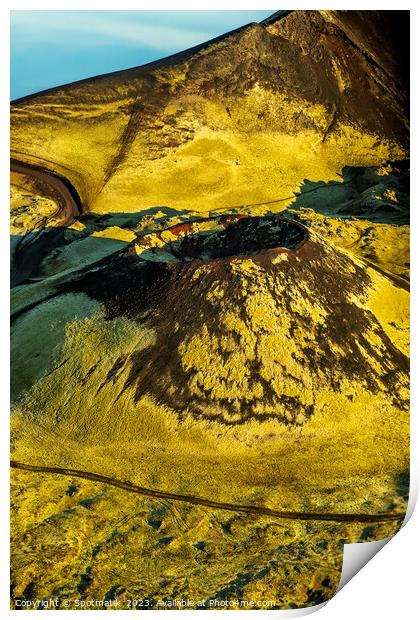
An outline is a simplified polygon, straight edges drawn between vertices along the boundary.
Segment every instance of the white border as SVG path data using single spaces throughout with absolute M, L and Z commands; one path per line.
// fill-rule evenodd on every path
M 403 530 L 386 545 L 379 555 L 375 557 L 328 604 L 310 609 L 315 611 L 323 607 L 319 614 L 320 619 L 343 620 L 403 617 L 407 620 L 418 617 L 417 600 L 419 564 L 416 552 L 420 547 L 420 512 L 418 508 Z M 8 515 L 9 497 L 8 469 L 9 459 L 8 425 L 9 395 L 9 338 L 8 323 L 9 311 L 8 275 L 5 267 L 9 260 L 8 250 L 9 154 L 9 139 L 7 123 L 9 112 L 9 87 L 7 77 L 9 73 L 9 10 L 57 10 L 57 1 L 14 1 L 6 0 L 0 7 L 0 39 L 2 48 L 0 56 L 2 82 L 0 136 L 1 221 L 0 232 L 2 236 L 0 247 L 2 284 L 0 302 L 3 327 L 1 331 L 0 350 L 3 357 L 0 395 L 5 426 L 1 435 L 0 444 L 2 464 L 1 488 L 1 532 L 5 540 L 0 565 L 0 609 L 8 617 L 16 612 L 9 610 L 9 553 L 8 549 L 9 519 Z M 420 206 L 419 191 L 414 184 L 418 168 L 419 125 L 416 116 L 416 106 L 412 103 L 412 160 L 413 164 L 411 201 L 412 209 L 412 273 L 414 285 L 412 296 L 412 356 L 411 480 L 409 513 L 413 511 L 415 500 L 418 494 L 420 462 L 419 445 L 420 378 L 419 374 L 420 340 L 416 319 L 420 314 L 420 303 L 417 288 L 417 276 L 420 267 L 419 250 L 420 245 L 415 236 L 419 231 Z M 60 3 L 59 9 L 90 10 L 172 10 L 177 9 L 192 10 L 197 9 L 197 3 L 154 0 L 152 7 L 145 2 L 121 0 L 117 3 L 102 1 L 88 1 L 74 0 Z M 383 0 L 354 7 L 348 2 L 335 2 L 331 8 L 345 10 L 360 8 L 367 10 L 411 10 L 412 28 L 412 102 L 418 103 L 417 62 L 420 56 L 417 44 L 420 24 L 414 4 L 400 1 L 396 3 Z M 200 9 L 231 10 L 260 9 L 276 11 L 282 8 L 270 2 L 260 7 L 248 0 L 201 2 Z M 264 611 L 264 618 L 280 617 L 284 618 L 305 615 L 306 610 L 291 610 L 291 614 L 285 611 Z M 326 7 L 316 2 L 295 2 L 292 9 L 322 9 Z M 212 611 L 201 612 L 189 611 L 186 618 L 198 613 L 216 614 L 220 612 Z M 84 614 L 89 612 L 52 611 L 59 614 Z M 247 619 L 258 618 L 258 612 L 248 611 Z M 242 612 L 231 611 L 229 619 Z M 185 617 L 181 611 L 175 618 Z M 114 615 L 124 613 L 115 610 Z

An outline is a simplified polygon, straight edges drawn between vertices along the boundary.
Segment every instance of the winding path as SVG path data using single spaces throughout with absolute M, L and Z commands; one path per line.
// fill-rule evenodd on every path
M 60 239 L 62 229 L 72 224 L 78 216 L 82 214 L 82 203 L 76 190 L 68 180 L 42 167 L 22 162 L 13 158 L 11 158 L 11 171 L 33 178 L 33 189 L 52 199 L 57 205 L 57 209 L 53 215 L 43 217 L 37 224 L 36 228 L 20 236 L 16 235 L 11 260 L 11 287 L 17 286 L 29 278 L 36 266 L 40 264 L 45 255 L 55 248 L 57 239 Z M 47 226 L 52 217 L 55 221 L 55 226 Z
M 78 215 L 82 214 L 82 207 L 80 199 L 77 192 L 68 180 L 53 172 L 39 166 L 22 162 L 13 158 L 10 161 L 10 167 L 11 171 L 29 176 L 33 178 L 42 185 L 47 187 L 46 195 L 56 200 L 59 207 L 58 211 L 55 216 L 59 215 L 63 218 L 60 224 L 62 227 L 70 225 Z
M 227 511 L 266 515 L 282 519 L 308 521 L 306 520 L 340 522 L 365 523 L 376 523 L 403 520 L 406 513 L 385 513 L 375 514 L 353 513 L 323 513 L 279 511 L 265 507 L 219 502 L 189 495 L 185 495 L 151 489 L 135 485 L 129 482 L 86 471 L 65 468 L 30 465 L 11 460 L 10 464 L 11 468 L 33 472 L 56 474 L 64 476 L 76 477 L 106 484 L 134 493 L 146 496 L 189 503 Z

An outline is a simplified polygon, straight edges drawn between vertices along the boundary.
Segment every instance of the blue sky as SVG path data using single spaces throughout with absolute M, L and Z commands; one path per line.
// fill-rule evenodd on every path
M 37 91 L 96 75 L 143 64 L 193 46 L 238 27 L 253 21 L 260 21 L 275 11 L 242 10 L 228 11 L 196 11 L 11 11 L 11 98 L 15 99 Z

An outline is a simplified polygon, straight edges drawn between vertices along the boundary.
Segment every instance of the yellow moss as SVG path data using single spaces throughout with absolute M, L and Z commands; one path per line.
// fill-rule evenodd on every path
M 224 293 L 222 286 L 215 284 L 209 291 L 206 295 L 206 299 L 212 303 L 212 305 L 217 305 L 219 304 L 221 299 L 223 299 Z
M 332 120 L 322 105 L 273 93 L 258 85 L 240 97 L 219 102 L 210 102 L 203 98 L 190 96 L 170 102 L 159 119 L 159 124 L 136 134 L 122 163 L 115 168 L 105 184 L 104 177 L 115 156 L 115 147 L 128 122 L 128 116 L 122 112 L 121 102 L 107 105 L 103 115 L 97 117 L 94 124 L 87 123 L 87 118 L 74 116 L 71 123 L 61 117 L 57 110 L 38 118 L 36 123 L 27 122 L 39 104 L 31 103 L 13 113 L 12 147 L 13 155 L 25 161 L 46 165 L 63 174 L 76 186 L 87 209 L 103 213 L 114 210 L 136 211 L 163 203 L 177 209 L 206 213 L 214 209 L 226 209 L 281 199 L 278 208 L 283 209 L 294 200 L 294 194 L 305 179 L 316 181 L 342 180 L 339 174 L 344 166 L 382 165 L 386 160 L 404 158 L 404 152 L 399 145 L 365 132 L 360 128 L 339 122 L 326 134 Z M 226 112 L 226 106 L 231 110 L 231 119 Z M 166 147 L 166 140 L 176 145 Z M 81 140 L 86 147 L 80 151 Z M 263 108 L 263 120 L 258 119 Z M 46 110 L 53 104 L 44 104 Z M 190 132 L 185 136 L 184 128 Z
M 248 315 L 250 323 L 254 329 L 262 329 L 268 331 L 273 329 L 278 319 L 276 305 L 272 296 L 264 292 L 260 291 L 248 296 L 245 300 L 245 308 Z
M 74 230 L 81 232 L 85 230 L 86 228 L 86 226 L 78 220 L 75 220 L 72 224 L 68 226 L 69 229 Z
M 250 275 L 253 276 L 258 276 L 259 273 L 261 273 L 261 269 L 259 265 L 251 259 L 245 259 L 233 258 L 229 264 L 229 268 L 233 275 L 246 276 Z
M 45 226 L 46 224 L 50 227 L 58 226 L 62 224 L 62 220 L 59 214 L 60 208 L 57 202 L 51 197 L 40 195 L 40 190 L 33 188 L 30 178 L 11 172 L 10 201 L 11 216 L 10 221 L 10 234 L 21 235 Z
M 247 344 L 253 346 L 256 340 L 255 335 L 250 328 L 245 322 L 238 314 L 231 311 L 228 311 L 223 314 L 224 323 L 226 327 L 229 331 L 236 332 L 241 338 L 243 345 Z
M 112 226 L 104 229 L 100 231 L 96 231 L 92 233 L 93 237 L 114 239 L 122 241 L 129 243 L 135 239 L 136 239 L 136 235 L 133 231 L 120 228 L 116 226 Z
M 343 93 L 349 86 L 349 82 L 346 78 L 344 73 L 341 68 L 338 59 L 332 57 L 331 61 L 332 67 L 337 80 L 337 82 L 340 92 Z
M 381 176 L 386 176 L 392 173 L 393 169 L 391 165 L 389 164 L 384 164 L 378 168 L 378 174 Z
M 188 406 L 180 413 L 147 394 L 137 395 L 132 354 L 155 346 L 158 336 L 138 321 L 105 318 L 93 301 L 87 319 L 68 321 L 61 338 L 48 337 L 51 348 L 61 344 L 53 366 L 14 409 L 12 419 L 12 457 L 25 462 L 87 470 L 157 489 L 235 503 L 265 505 L 274 509 L 341 512 L 386 512 L 391 504 L 404 511 L 404 500 L 396 497 L 395 478 L 409 469 L 409 415 L 383 391 L 369 391 L 362 380 L 351 380 L 333 367 L 328 378 L 302 361 L 302 348 L 311 345 L 316 349 L 316 329 L 327 317 L 324 309 L 301 282 L 295 282 L 289 311 L 275 305 L 287 283 L 276 282 L 251 259 L 231 261 L 230 274 L 242 301 L 230 306 L 224 288 L 217 282 L 204 296 L 220 314 L 220 331 L 203 323 L 201 330 L 187 332 L 176 352 L 192 394 L 208 401 L 215 418 L 194 417 Z M 140 210 L 163 205 L 189 213 L 248 206 L 254 213 L 286 208 L 304 181 L 341 181 L 339 174 L 345 165 L 368 166 L 405 156 L 399 145 L 344 123 L 333 124 L 324 106 L 275 94 L 258 84 L 242 96 L 213 102 L 194 96 L 178 96 L 132 139 L 125 154 L 117 153 L 139 90 L 121 83 L 104 98 L 103 93 L 88 92 L 85 100 L 60 100 L 32 101 L 13 112 L 12 151 L 20 159 L 43 165 L 62 173 L 77 187 L 86 209 L 103 213 Z M 307 526 L 253 515 L 236 515 L 228 522 L 232 533 L 225 537 L 221 524 L 232 515 L 173 501 L 162 519 L 162 530 L 154 532 L 146 520 L 154 508 L 168 505 L 90 481 L 76 481 L 89 501 L 89 510 L 66 492 L 73 479 L 14 472 L 15 498 L 13 528 L 17 594 L 22 596 L 28 583 L 37 582 L 37 596 L 48 596 L 53 589 L 68 592 L 70 574 L 78 575 L 87 552 L 93 570 L 89 594 L 101 599 L 115 582 L 149 584 L 149 592 L 158 591 L 167 580 L 179 593 L 188 581 L 189 595 L 204 598 L 220 590 L 252 560 L 256 573 L 263 575 L 268 557 L 276 559 L 282 544 L 282 560 L 296 546 L 310 556 L 292 564 L 304 570 L 305 579 L 278 570 L 244 585 L 244 597 L 269 598 L 290 585 L 282 600 L 306 600 L 308 582 L 315 591 L 332 570 L 337 585 L 341 569 L 341 549 L 321 561 L 312 555 Z M 360 258 L 355 262 L 366 269 L 373 282 L 364 299 L 348 299 L 371 311 L 396 347 L 408 353 L 408 294 L 362 262 L 374 250 L 376 263 L 393 273 L 406 274 L 408 228 L 330 220 L 332 242 Z M 11 207 L 17 212 L 30 196 L 36 207 L 14 221 L 26 230 L 37 225 L 39 215 L 51 217 L 56 206 L 15 180 Z M 335 524 L 332 532 L 323 523 L 316 532 L 322 541 L 358 540 L 364 526 Z M 291 411 L 285 411 L 285 420 L 258 419 L 258 414 L 272 413 L 270 399 L 278 396 L 301 404 L 302 410 L 294 421 Z M 189 67 L 187 62 L 177 69 L 168 66 L 153 73 L 174 91 L 185 78 Z M 136 234 L 115 226 L 93 235 L 131 242 Z M 137 230 L 157 229 L 166 212 L 164 208 L 140 223 Z M 219 401 L 229 402 L 233 425 L 220 422 Z M 361 353 L 379 376 L 386 370 L 378 359 L 361 348 Z M 143 240 L 158 248 L 174 239 L 169 232 Z M 376 353 L 381 353 L 381 341 L 371 328 L 364 335 Z M 244 424 L 235 424 L 244 401 L 252 415 Z M 332 62 L 341 92 L 347 87 L 337 61 Z M 198 540 L 207 544 L 204 565 L 193 544 Z M 375 530 L 377 538 L 394 532 L 395 523 Z M 347 353 L 326 337 L 331 356 Z M 409 396 L 400 376 L 395 375 L 402 399 Z M 206 266 L 195 270 L 192 279 L 198 286 Z M 287 255 L 280 254 L 272 262 L 280 268 Z M 167 382 L 168 395 L 174 397 L 177 385 Z M 302 320 L 290 333 L 291 315 Z M 34 301 L 38 290 L 35 283 L 27 295 Z M 42 323 L 32 341 L 42 341 Z M 181 321 L 174 328 L 178 335 L 185 328 Z M 313 408 L 313 416 L 307 417 L 302 407 Z M 29 341 L 17 345 L 25 354 Z M 278 205 L 256 204 L 281 199 Z M 170 542 L 161 544 L 162 532 Z M 318 526 L 311 523 L 311 537 Z M 331 388 L 333 378 L 340 389 Z
M 395 190 L 388 188 L 383 192 L 383 199 L 398 203 L 398 198 Z
M 399 225 L 376 223 L 370 221 L 333 219 L 317 213 L 311 209 L 305 209 L 300 212 L 304 217 L 311 230 L 315 231 L 338 247 L 349 251 L 349 255 L 354 257 L 354 255 L 363 259 L 368 258 L 384 270 L 408 278 L 409 276 L 409 256 L 410 234 L 409 225 Z
M 405 355 L 409 355 L 409 316 L 410 310 L 409 293 L 397 287 L 387 285 L 383 278 L 374 272 L 370 271 L 370 275 L 373 282 L 373 288 L 368 301 L 367 306 L 374 314 L 380 323 L 386 334 L 390 337 L 392 341 Z
M 283 252 L 285 253 L 280 253 L 275 256 L 272 260 L 272 263 L 276 265 L 277 264 L 281 263 L 282 261 L 286 261 L 288 260 L 287 255 L 287 253 Z

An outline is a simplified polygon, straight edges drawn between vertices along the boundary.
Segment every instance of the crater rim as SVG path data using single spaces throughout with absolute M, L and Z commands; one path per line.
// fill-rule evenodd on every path
M 195 219 L 173 225 L 164 229 L 148 233 L 136 241 L 134 245 L 136 254 L 140 260 L 170 265 L 183 264 L 202 264 L 253 259 L 284 253 L 294 254 L 309 240 L 309 230 L 301 223 L 285 216 L 273 214 L 257 216 L 244 214 L 229 214 L 218 216 Z

